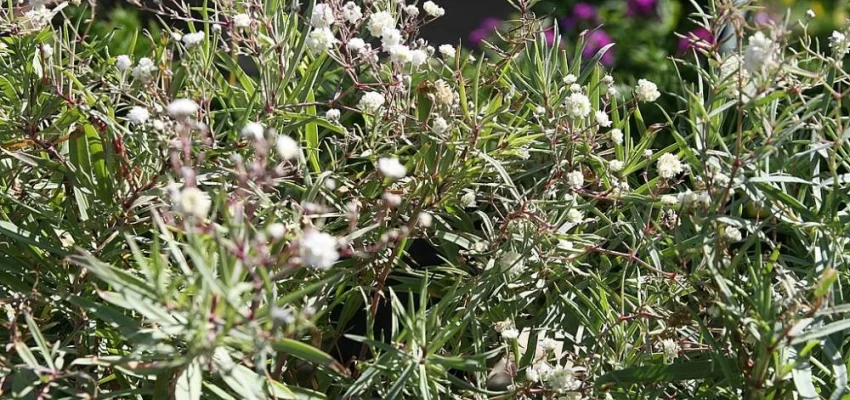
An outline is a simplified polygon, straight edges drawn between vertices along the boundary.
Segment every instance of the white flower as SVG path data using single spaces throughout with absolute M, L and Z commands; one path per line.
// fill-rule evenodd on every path
M 383 49 L 388 52 L 391 47 L 401 44 L 402 40 L 401 32 L 397 29 L 393 28 L 385 28 L 382 33 L 381 36 L 382 41 L 381 41 Z
M 470 191 L 466 191 L 463 196 L 460 197 L 461 206 L 465 208 L 470 208 L 475 206 L 476 204 L 476 196 L 475 192 Z
M 346 2 L 342 8 L 343 19 L 349 23 L 354 24 L 362 18 L 362 13 L 361 9 L 357 4 L 352 1 L 348 1 L 350 2 Z
M 332 8 L 328 5 L 323 3 L 319 3 L 314 5 L 311 15 L 311 25 L 316 28 L 327 28 L 331 26 L 335 21 L 335 20 Z
M 286 135 L 279 135 L 276 140 L 276 149 L 281 158 L 285 160 L 291 160 L 300 157 L 301 151 L 300 147 L 296 141 L 292 138 Z
M 640 79 L 636 88 L 635 93 L 638 100 L 642 102 L 653 102 L 660 97 L 660 93 L 658 90 L 657 85 L 652 82 L 645 79 Z
M 618 145 L 622 145 L 623 144 L 624 136 L 623 132 L 619 129 L 612 129 L 609 133 L 609 135 L 612 141 L 613 142 Z
M 734 227 L 730 226 L 725 226 L 723 233 L 723 238 L 730 242 L 737 242 L 742 240 L 742 235 L 740 230 Z
M 391 208 L 398 207 L 402 203 L 402 199 L 400 195 L 389 192 L 385 192 L 382 196 L 384 203 Z
M 455 93 L 454 92 L 447 82 L 441 79 L 434 83 L 434 101 L 438 104 L 448 105 L 452 103 L 455 97 Z
M 133 68 L 132 72 L 133 78 L 142 81 L 146 81 L 150 79 L 153 72 L 155 71 L 156 67 L 151 59 L 144 57 L 139 60 L 137 66 Z
M 662 195 L 660 199 L 661 203 L 665 205 L 675 205 L 679 203 L 679 199 L 678 196 L 674 195 Z
M 566 112 L 568 116 L 574 119 L 584 118 L 584 117 L 588 116 L 591 111 L 591 104 L 586 95 L 576 92 L 569 95 L 565 101 Z
M 515 328 L 511 327 L 506 329 L 501 332 L 501 335 L 503 339 L 508 341 L 512 341 L 517 339 L 519 335 L 519 331 Z
M 542 106 L 537 106 L 534 111 L 534 115 L 539 116 L 541 116 L 545 114 L 546 112 L 546 108 Z
M 431 131 L 436 134 L 440 135 L 444 133 L 449 129 L 449 125 L 447 121 L 442 117 L 438 117 L 434 119 L 432 124 Z
M 423 211 L 418 214 L 417 224 L 421 227 L 423 228 L 427 228 L 431 226 L 433 222 L 433 215 L 428 212 Z
M 833 50 L 837 59 L 841 59 L 845 57 L 850 51 L 850 41 L 848 41 L 846 35 L 842 33 L 834 30 L 829 39 L 829 45 Z
M 534 365 L 532 365 L 528 367 L 527 366 L 525 376 L 527 381 L 534 382 L 539 382 L 540 380 L 540 375 Z
M 572 223 L 574 224 L 578 224 L 584 221 L 584 217 L 583 213 L 578 210 L 574 209 L 570 209 L 567 213 L 567 220 Z
M 602 127 L 610 127 L 612 124 L 608 116 L 604 111 L 599 110 L 595 112 L 595 118 L 598 125 Z
M 806 14 L 807 18 L 812 19 L 814 19 L 816 16 L 815 12 L 811 9 L 808 9 L 806 12 Z
M 678 357 L 681 348 L 677 342 L 671 339 L 664 339 L 661 343 L 661 348 L 664 354 L 665 361 L 671 364 L 674 359 Z
M 183 36 L 181 31 L 174 31 L 170 33 L 170 37 L 172 41 L 176 42 L 180 42 L 181 41 Z
M 602 80 L 604 84 L 610 87 L 611 86 L 614 84 L 614 79 L 612 75 L 608 74 L 606 74 L 603 78 Z
M 384 96 L 380 93 L 376 92 L 366 92 L 361 98 L 358 103 L 358 107 L 364 112 L 369 113 L 374 113 L 378 111 L 384 104 L 385 100 Z
M 572 74 L 569 74 L 563 78 L 564 83 L 567 85 L 572 85 L 576 83 L 577 82 L 577 78 L 576 76 Z
M 332 31 L 328 28 L 316 28 L 309 33 L 306 40 L 306 45 L 310 51 L 317 54 L 332 49 L 334 45 L 337 41 Z
M 181 119 L 186 118 L 192 116 L 196 114 L 198 110 L 198 105 L 195 101 L 188 99 L 177 99 L 173 101 L 168 105 L 167 110 L 172 117 L 176 119 Z
M 267 227 L 266 231 L 271 237 L 275 239 L 279 239 L 283 237 L 286 231 L 285 225 L 281 223 L 273 223 Z
M 336 123 L 340 120 L 341 114 L 340 110 L 339 110 L 335 108 L 330 108 L 332 109 L 327 110 L 325 114 L 325 118 L 329 121 L 335 123 Z
M 149 119 L 150 115 L 147 109 L 142 107 L 135 106 L 127 113 L 127 118 L 130 123 L 138 125 L 143 124 Z
M 348 43 L 347 44 L 347 48 L 354 52 L 359 52 L 365 48 L 366 44 L 364 40 L 360 38 L 356 37 L 349 39 Z
M 456 55 L 456 48 L 449 44 L 444 44 L 439 46 L 438 50 L 442 55 L 444 58 L 449 59 L 454 58 Z
M 674 155 L 670 153 L 665 153 L 658 159 L 657 164 L 657 168 L 659 176 L 665 179 L 669 179 L 674 177 L 680 173 L 685 169 L 679 159 Z
M 646 158 L 650 158 L 652 157 L 654 153 L 652 149 L 647 149 L 643 152 L 642 156 Z
M 542 339 L 539 343 L 540 348 L 541 348 L 545 351 L 551 351 L 557 348 L 558 342 L 558 341 L 552 338 L 547 337 Z
M 24 15 L 25 19 L 32 25 L 34 29 L 40 30 L 49 25 L 52 19 L 56 14 L 48 8 L 41 5 L 39 6 L 34 6 L 28 11 Z
M 419 9 L 416 5 L 412 4 L 410 4 L 404 8 L 404 12 L 410 16 L 416 18 L 419 14 Z
M 336 189 L 337 185 L 337 183 L 335 179 L 331 178 L 327 178 L 326 180 L 325 178 L 324 184 L 327 189 L 332 191 Z
M 678 198 L 679 203 L 683 205 L 703 205 L 707 206 L 710 205 L 711 201 L 710 195 L 704 191 L 692 192 L 690 189 L 685 192 L 679 193 Z
M 211 206 L 211 200 L 207 194 L 195 187 L 186 187 L 178 194 L 178 210 L 188 216 L 192 216 L 198 218 L 203 218 L 207 216 Z
M 160 131 L 164 130 L 165 128 L 165 123 L 162 121 L 158 119 L 156 119 L 152 121 L 152 125 L 155 130 Z
M 383 33 L 385 29 L 389 29 L 394 28 L 395 24 L 395 19 L 389 12 L 385 11 L 380 11 L 374 13 L 370 15 L 367 27 L 371 35 L 375 37 L 380 37 Z
M 765 72 L 769 67 L 773 66 L 775 57 L 777 52 L 774 42 L 768 38 L 761 32 L 757 32 L 749 38 L 747 47 L 744 56 L 744 65 L 747 71 L 751 73 Z
M 410 50 L 408 46 L 404 45 L 394 45 L 389 48 L 388 51 L 392 60 L 397 63 L 401 64 L 405 64 L 411 61 L 412 55 Z
M 432 1 L 428 0 L 422 5 L 423 9 L 429 16 L 434 17 L 440 17 L 445 14 L 445 10 L 441 7 L 440 7 Z
M 412 66 L 417 68 L 424 64 L 428 61 L 429 57 L 426 51 L 420 49 L 416 50 L 413 50 L 410 55 L 410 61 Z
M 569 185 L 573 188 L 581 188 L 584 184 L 584 177 L 583 173 L 579 170 L 575 170 L 567 174 L 567 181 Z
M 246 138 L 258 141 L 264 140 L 264 135 L 265 127 L 261 124 L 257 122 L 248 122 L 241 130 L 241 135 Z
M 232 21 L 233 27 L 238 29 L 251 27 L 250 26 L 252 22 L 250 15 L 243 13 L 232 16 Z
M 623 161 L 617 160 L 611 160 L 609 163 L 609 169 L 613 172 L 618 172 L 622 170 L 624 166 L 624 165 Z
M 116 59 L 115 64 L 117 69 L 122 72 L 127 70 L 128 69 L 132 66 L 132 62 L 129 56 L 125 55 L 120 55 L 116 57 Z
M 576 390 L 581 387 L 581 383 L 575 376 L 575 370 L 573 369 L 571 363 L 565 366 L 557 365 L 547 374 L 546 381 L 547 385 L 553 390 L 559 393 L 563 393 Z
M 200 44 L 204 39 L 205 35 L 203 31 L 196 32 L 187 34 L 182 36 L 182 41 L 186 48 L 191 48 L 196 46 Z
M 309 229 L 303 236 L 300 241 L 300 255 L 304 263 L 316 269 L 329 269 L 340 258 L 337 249 L 339 242 L 335 237 L 326 233 L 318 231 L 314 229 Z
M 407 170 L 405 166 L 399 162 L 398 158 L 380 158 L 377 163 L 377 167 L 379 171 L 383 176 L 396 180 L 405 177 Z

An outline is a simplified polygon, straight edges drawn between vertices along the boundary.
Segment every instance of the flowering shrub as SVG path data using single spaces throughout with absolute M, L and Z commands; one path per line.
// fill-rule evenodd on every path
M 6 14 L 0 51 L 0 166 L 0 284 L 5 352 L 0 357 L 0 393 L 25 398 L 271 398 L 731 398 L 840 397 L 846 392 L 846 331 L 850 163 L 845 99 L 850 78 L 840 65 L 848 51 L 847 31 L 836 32 L 827 46 L 792 36 L 781 25 L 756 31 L 742 24 L 741 10 L 724 3 L 694 19 L 706 29 L 731 25 L 737 53 L 715 46 L 698 48 L 703 58 L 669 63 L 681 76 L 676 90 L 664 90 L 646 78 L 622 90 L 601 64 L 604 49 L 583 62 L 582 49 L 561 47 L 559 36 L 547 37 L 524 0 L 513 1 L 523 16 L 496 58 L 464 54 L 452 46 L 417 39 L 417 28 L 446 13 L 437 3 L 270 0 L 264 3 L 211 2 L 192 9 L 174 3 L 156 12 L 187 23 L 184 33 L 164 25 L 160 36 L 138 31 L 125 54 L 113 54 L 108 36 L 86 35 L 93 20 L 69 18 L 67 3 Z

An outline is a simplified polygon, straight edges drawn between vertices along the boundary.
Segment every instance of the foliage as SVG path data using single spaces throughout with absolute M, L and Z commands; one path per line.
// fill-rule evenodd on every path
M 822 45 L 805 32 L 796 37 L 782 26 L 754 28 L 743 24 L 745 8 L 719 2 L 693 15 L 693 22 L 708 29 L 731 28 L 734 53 L 717 46 L 695 48 L 694 56 L 666 62 L 679 86 L 661 90 L 645 79 L 623 89 L 600 63 L 610 46 L 583 58 L 584 46 L 562 46 L 558 34 L 549 39 L 525 0 L 512 0 L 522 16 L 489 56 L 416 40 L 417 28 L 442 14 L 430 1 L 411 9 L 393 1 L 269 1 L 262 3 L 207 2 L 197 7 L 171 3 L 155 11 L 165 20 L 180 20 L 187 29 L 136 30 L 129 44 L 88 14 L 87 5 L 59 5 L 6 16 L 0 59 L 0 300 L 6 316 L 0 333 L 7 352 L 0 354 L 0 394 L 15 398 L 556 398 L 841 398 L 846 392 L 847 281 L 850 172 L 846 98 L 850 77 L 841 65 L 850 44 L 841 32 Z

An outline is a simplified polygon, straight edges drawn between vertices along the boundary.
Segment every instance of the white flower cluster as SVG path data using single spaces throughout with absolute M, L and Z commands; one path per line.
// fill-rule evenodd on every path
M 684 168 L 680 160 L 674 155 L 669 153 L 665 153 L 658 159 L 657 163 L 657 167 L 658 173 L 660 177 L 666 179 L 670 179 L 683 172 Z
M 145 82 L 150 80 L 156 68 L 153 62 L 150 58 L 144 57 L 139 60 L 137 65 L 133 68 L 132 72 L 133 78 L 142 82 Z
M 543 383 L 552 390 L 560 394 L 566 394 L 578 390 L 581 386 L 581 382 L 575 374 L 583 369 L 576 367 L 570 362 L 563 366 L 559 364 L 552 366 L 548 363 L 544 361 L 540 361 L 531 366 L 526 369 L 526 377 L 529 381 Z
M 380 173 L 384 176 L 394 180 L 400 179 L 405 177 L 407 170 L 405 166 L 399 162 L 398 158 L 382 158 L 378 160 L 377 167 Z
M 652 82 L 645 79 L 640 79 L 636 87 L 635 92 L 636 98 L 641 102 L 653 102 L 660 97 L 660 92 L 659 92 L 656 84 Z
M 678 342 L 672 339 L 665 339 L 661 341 L 660 346 L 664 355 L 665 362 L 671 363 L 678 357 L 681 350 L 681 347 Z
M 358 103 L 358 107 L 364 112 L 373 114 L 380 110 L 383 106 L 385 102 L 385 98 L 381 93 L 372 91 L 373 92 L 368 92 L 363 95 Z
M 575 92 L 570 94 L 565 101 L 566 112 L 568 117 L 575 119 L 579 119 L 587 117 L 590 114 L 592 106 L 587 96 L 579 92 Z
M 176 194 L 175 204 L 178 211 L 179 211 L 185 215 L 197 218 L 205 218 L 209 212 L 212 203 L 210 198 L 206 193 L 195 187 L 187 187 Z
M 770 69 L 775 66 L 778 51 L 776 43 L 761 32 L 757 32 L 748 38 L 748 45 L 744 54 L 744 66 L 749 73 L 765 73 Z
M 140 125 L 145 123 L 149 118 L 150 114 L 146 108 L 135 106 L 128 112 L 127 117 L 128 121 L 133 124 Z
M 304 264 L 320 270 L 329 269 L 340 257 L 338 250 L 339 240 L 331 235 L 314 229 L 311 229 L 305 232 L 299 243 L 300 256 Z
M 202 30 L 197 32 L 191 33 L 182 36 L 182 41 L 184 45 L 187 49 L 193 48 L 201 44 L 205 38 L 205 34 Z
M 845 34 L 838 31 L 833 31 L 829 39 L 829 45 L 833 52 L 836 59 L 843 59 L 850 51 L 850 41 Z
M 423 5 L 423 9 L 429 16 L 434 17 L 440 17 L 445 15 L 445 10 L 432 1 L 428 0 Z

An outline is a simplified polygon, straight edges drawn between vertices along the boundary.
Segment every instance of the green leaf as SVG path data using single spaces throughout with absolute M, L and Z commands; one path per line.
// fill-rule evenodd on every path
M 312 104 L 306 107 L 306 114 L 309 119 L 305 128 L 305 136 L 307 156 L 314 173 L 318 174 L 322 171 L 318 159 L 319 141 L 318 126 L 315 121 L 317 118 L 317 113 L 316 106 Z M 306 102 L 311 103 L 315 102 L 315 96 L 313 90 L 310 89 L 307 95 Z
M 310 345 L 291 339 L 283 338 L 273 342 L 272 347 L 278 351 L 287 353 L 304 360 L 312 362 L 316 364 L 328 367 L 335 372 L 343 376 L 348 376 L 348 370 L 326 353 Z
M 201 398 L 202 390 L 203 372 L 199 361 L 197 358 L 192 360 L 186 368 L 184 368 L 176 380 L 174 396 L 175 400 L 197 400 Z
M 715 368 L 715 363 L 709 360 L 707 361 L 694 361 L 682 363 L 676 363 L 668 365 L 651 365 L 628 368 L 607 373 L 596 380 L 596 385 L 600 386 L 608 384 L 616 384 L 622 386 L 627 386 L 633 384 L 640 384 L 658 382 L 669 382 L 687 380 L 711 379 L 723 376 L 720 368 Z

